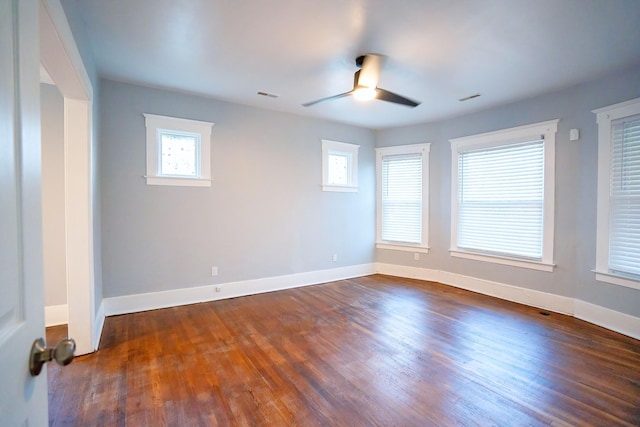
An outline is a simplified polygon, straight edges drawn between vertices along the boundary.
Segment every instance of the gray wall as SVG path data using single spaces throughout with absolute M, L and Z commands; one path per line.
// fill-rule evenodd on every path
M 101 160 L 104 297 L 108 297 L 275 276 L 373 262 L 379 262 L 436 269 L 574 298 L 640 317 L 640 291 L 594 281 L 596 226 L 597 126 L 591 110 L 640 96 L 640 65 L 592 82 L 508 105 L 438 122 L 376 131 L 248 107 L 205 98 L 103 80 L 101 84 Z M 551 273 L 449 257 L 451 151 L 449 139 L 552 119 L 560 119 L 556 148 L 556 200 L 555 271 Z M 375 249 L 374 147 L 431 142 L 430 181 L 430 253 L 415 262 L 412 253 Z M 214 179 L 212 188 L 193 188 L 146 186 L 143 177 L 145 170 L 144 112 L 216 122 L 212 139 L 212 171 Z M 321 192 L 321 142 L 322 138 L 360 144 L 360 190 L 357 194 Z M 567 136 L 572 128 L 580 128 L 581 140 L 572 143 Z M 210 267 L 219 266 L 219 277 L 210 277 Z M 339 262 L 331 263 L 331 254 L 338 253 Z
M 64 99 L 55 85 L 41 84 L 41 117 L 42 147 L 42 188 L 43 228 L 43 258 L 45 301 L 46 306 L 67 304 L 66 261 L 65 232 L 65 192 L 64 169 Z
M 104 297 L 110 297 L 277 276 L 374 262 L 375 218 L 375 168 L 374 153 L 375 133 L 371 130 L 244 106 L 201 97 L 103 80 L 101 84 L 101 162 L 103 289 Z M 145 127 L 143 113 L 156 114 L 214 122 L 212 133 L 212 184 L 211 188 L 148 186 L 145 182 Z M 321 187 L 321 138 L 360 144 L 359 167 L 360 190 L 356 193 L 322 192 Z M 219 276 L 211 277 L 211 266 L 219 267 Z M 333 253 L 338 253 L 338 262 L 332 262 Z
M 640 65 L 593 82 L 504 106 L 465 116 L 437 122 L 378 131 L 376 135 L 376 146 L 385 146 L 431 142 L 430 175 L 430 239 L 431 253 L 414 262 L 412 253 L 377 249 L 376 259 L 380 262 L 442 270 L 575 298 L 636 316 L 640 316 L 640 291 L 596 281 L 591 271 L 595 266 L 596 226 L 597 150 L 597 126 L 593 109 L 640 97 Z M 560 119 L 556 142 L 555 259 L 557 266 L 555 272 L 549 273 L 451 257 L 448 252 L 450 246 L 451 172 L 451 155 L 449 139 L 543 121 L 551 119 Z M 580 129 L 580 140 L 576 142 L 569 141 L 569 131 L 572 127 Z

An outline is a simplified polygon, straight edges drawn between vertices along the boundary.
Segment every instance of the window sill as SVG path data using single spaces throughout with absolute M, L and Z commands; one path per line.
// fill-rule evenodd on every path
M 326 185 L 322 185 L 322 190 L 324 191 L 341 192 L 357 192 L 359 187 L 355 186 L 346 186 Z
M 592 270 L 594 271 L 596 280 L 608 283 L 626 287 L 640 290 L 640 281 L 626 277 L 618 275 L 613 274 L 609 272 L 605 272 L 596 270 Z
M 147 185 L 159 185 L 170 186 L 211 187 L 211 180 L 209 179 L 182 178 L 176 177 L 147 176 L 145 175 Z
M 376 249 L 384 249 L 402 251 L 418 253 L 423 253 L 427 254 L 430 248 L 423 246 L 406 244 L 398 244 L 380 243 L 376 243 Z
M 488 262 L 516 267 L 525 268 L 548 272 L 554 272 L 555 264 L 546 263 L 537 261 L 525 260 L 514 258 L 504 257 L 493 255 L 482 254 L 450 249 L 449 251 L 451 256 L 456 257 L 475 260 Z

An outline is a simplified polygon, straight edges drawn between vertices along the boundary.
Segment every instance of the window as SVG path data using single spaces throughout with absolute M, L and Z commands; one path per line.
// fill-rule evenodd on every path
M 357 192 L 358 188 L 358 145 L 351 144 L 327 140 L 322 140 L 323 165 L 322 176 L 322 187 L 323 191 L 353 192 Z
M 640 98 L 596 110 L 599 133 L 598 138 L 598 200 L 597 223 L 596 275 L 597 280 L 629 287 L 640 289 Z
M 554 202 L 555 138 L 558 120 L 545 122 L 451 140 L 452 158 L 452 201 L 451 256 L 461 257 L 547 271 L 553 271 Z
M 213 123 L 148 114 L 144 114 L 146 127 L 147 169 L 146 179 L 148 185 L 195 186 L 211 186 L 210 149 L 211 130 Z
M 428 253 L 428 172 L 430 144 L 417 144 L 404 146 L 376 148 L 377 162 L 376 166 L 377 178 L 377 248 L 401 250 Z

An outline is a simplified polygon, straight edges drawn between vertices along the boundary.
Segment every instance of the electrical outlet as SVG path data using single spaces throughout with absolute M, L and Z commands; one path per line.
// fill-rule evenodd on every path
M 337 262 L 338 258 L 338 257 L 337 253 L 334 253 L 332 257 L 332 262 Z
M 417 261 L 420 259 L 420 255 L 417 251 L 415 254 L 414 252 L 414 260 Z
M 218 274 L 218 267 L 216 266 L 212 266 L 211 269 L 211 276 L 217 276 Z
M 216 287 L 215 290 L 216 293 L 218 293 L 222 291 L 222 288 L 220 287 Z

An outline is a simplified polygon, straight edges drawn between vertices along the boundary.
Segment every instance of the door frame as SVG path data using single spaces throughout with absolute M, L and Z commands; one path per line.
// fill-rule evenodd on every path
M 77 341 L 76 355 L 91 353 L 97 349 L 104 319 L 102 303 L 96 314 L 95 287 L 94 232 L 93 210 L 95 205 L 97 178 L 94 174 L 93 129 L 93 87 L 83 62 L 63 9 L 60 0 L 40 0 L 40 61 L 58 88 L 64 99 L 65 220 L 66 226 L 66 235 L 68 334 Z

